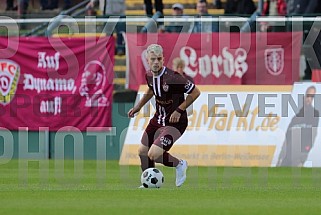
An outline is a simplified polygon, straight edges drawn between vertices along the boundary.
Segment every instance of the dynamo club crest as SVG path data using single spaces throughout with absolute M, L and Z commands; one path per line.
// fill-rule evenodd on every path
M 20 74 L 20 66 L 15 62 L 10 60 L 0 59 L 0 103 L 4 105 L 6 105 L 10 103 L 14 97 L 16 91 L 19 78 Z
M 265 66 L 269 73 L 272 75 L 276 76 L 281 74 L 283 70 L 284 66 L 284 49 L 282 48 L 274 48 L 272 49 L 266 49 L 264 54 L 265 62 Z

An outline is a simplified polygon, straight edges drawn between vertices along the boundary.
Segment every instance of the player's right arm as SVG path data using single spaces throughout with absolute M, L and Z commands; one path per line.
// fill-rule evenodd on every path
M 153 97 L 153 92 L 149 87 L 146 92 L 144 94 L 140 101 L 132 108 L 128 111 L 128 117 L 134 117 L 135 114 L 139 112 L 142 107 Z

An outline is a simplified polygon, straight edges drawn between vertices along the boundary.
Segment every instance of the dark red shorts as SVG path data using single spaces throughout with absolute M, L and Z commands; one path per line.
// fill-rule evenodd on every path
M 154 144 L 162 148 L 166 151 L 169 151 L 170 149 L 173 145 L 181 136 L 185 131 L 187 127 L 187 120 L 182 122 L 176 123 L 174 123 L 168 126 L 162 126 L 158 124 L 153 122 L 153 120 L 151 120 L 146 128 L 142 137 L 141 142 L 144 146 L 151 147 L 153 143 Z

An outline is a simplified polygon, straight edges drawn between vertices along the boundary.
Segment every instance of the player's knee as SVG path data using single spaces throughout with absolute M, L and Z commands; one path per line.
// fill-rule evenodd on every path
M 150 152 L 148 152 L 148 156 L 150 159 L 155 161 L 155 160 L 157 157 L 154 153 Z
M 138 148 L 138 155 L 141 156 L 147 156 L 148 154 L 148 148 L 146 146 L 142 145 Z
M 156 161 L 157 160 L 163 155 L 161 154 L 160 154 L 154 151 L 150 150 L 149 152 L 148 150 L 148 157 L 152 160 Z

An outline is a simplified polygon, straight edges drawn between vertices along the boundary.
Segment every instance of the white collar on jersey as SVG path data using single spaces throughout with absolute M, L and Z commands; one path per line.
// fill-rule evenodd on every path
M 167 67 L 163 66 L 163 69 L 158 75 L 154 75 L 154 73 L 152 73 L 154 78 L 156 78 L 162 76 L 166 68 Z

